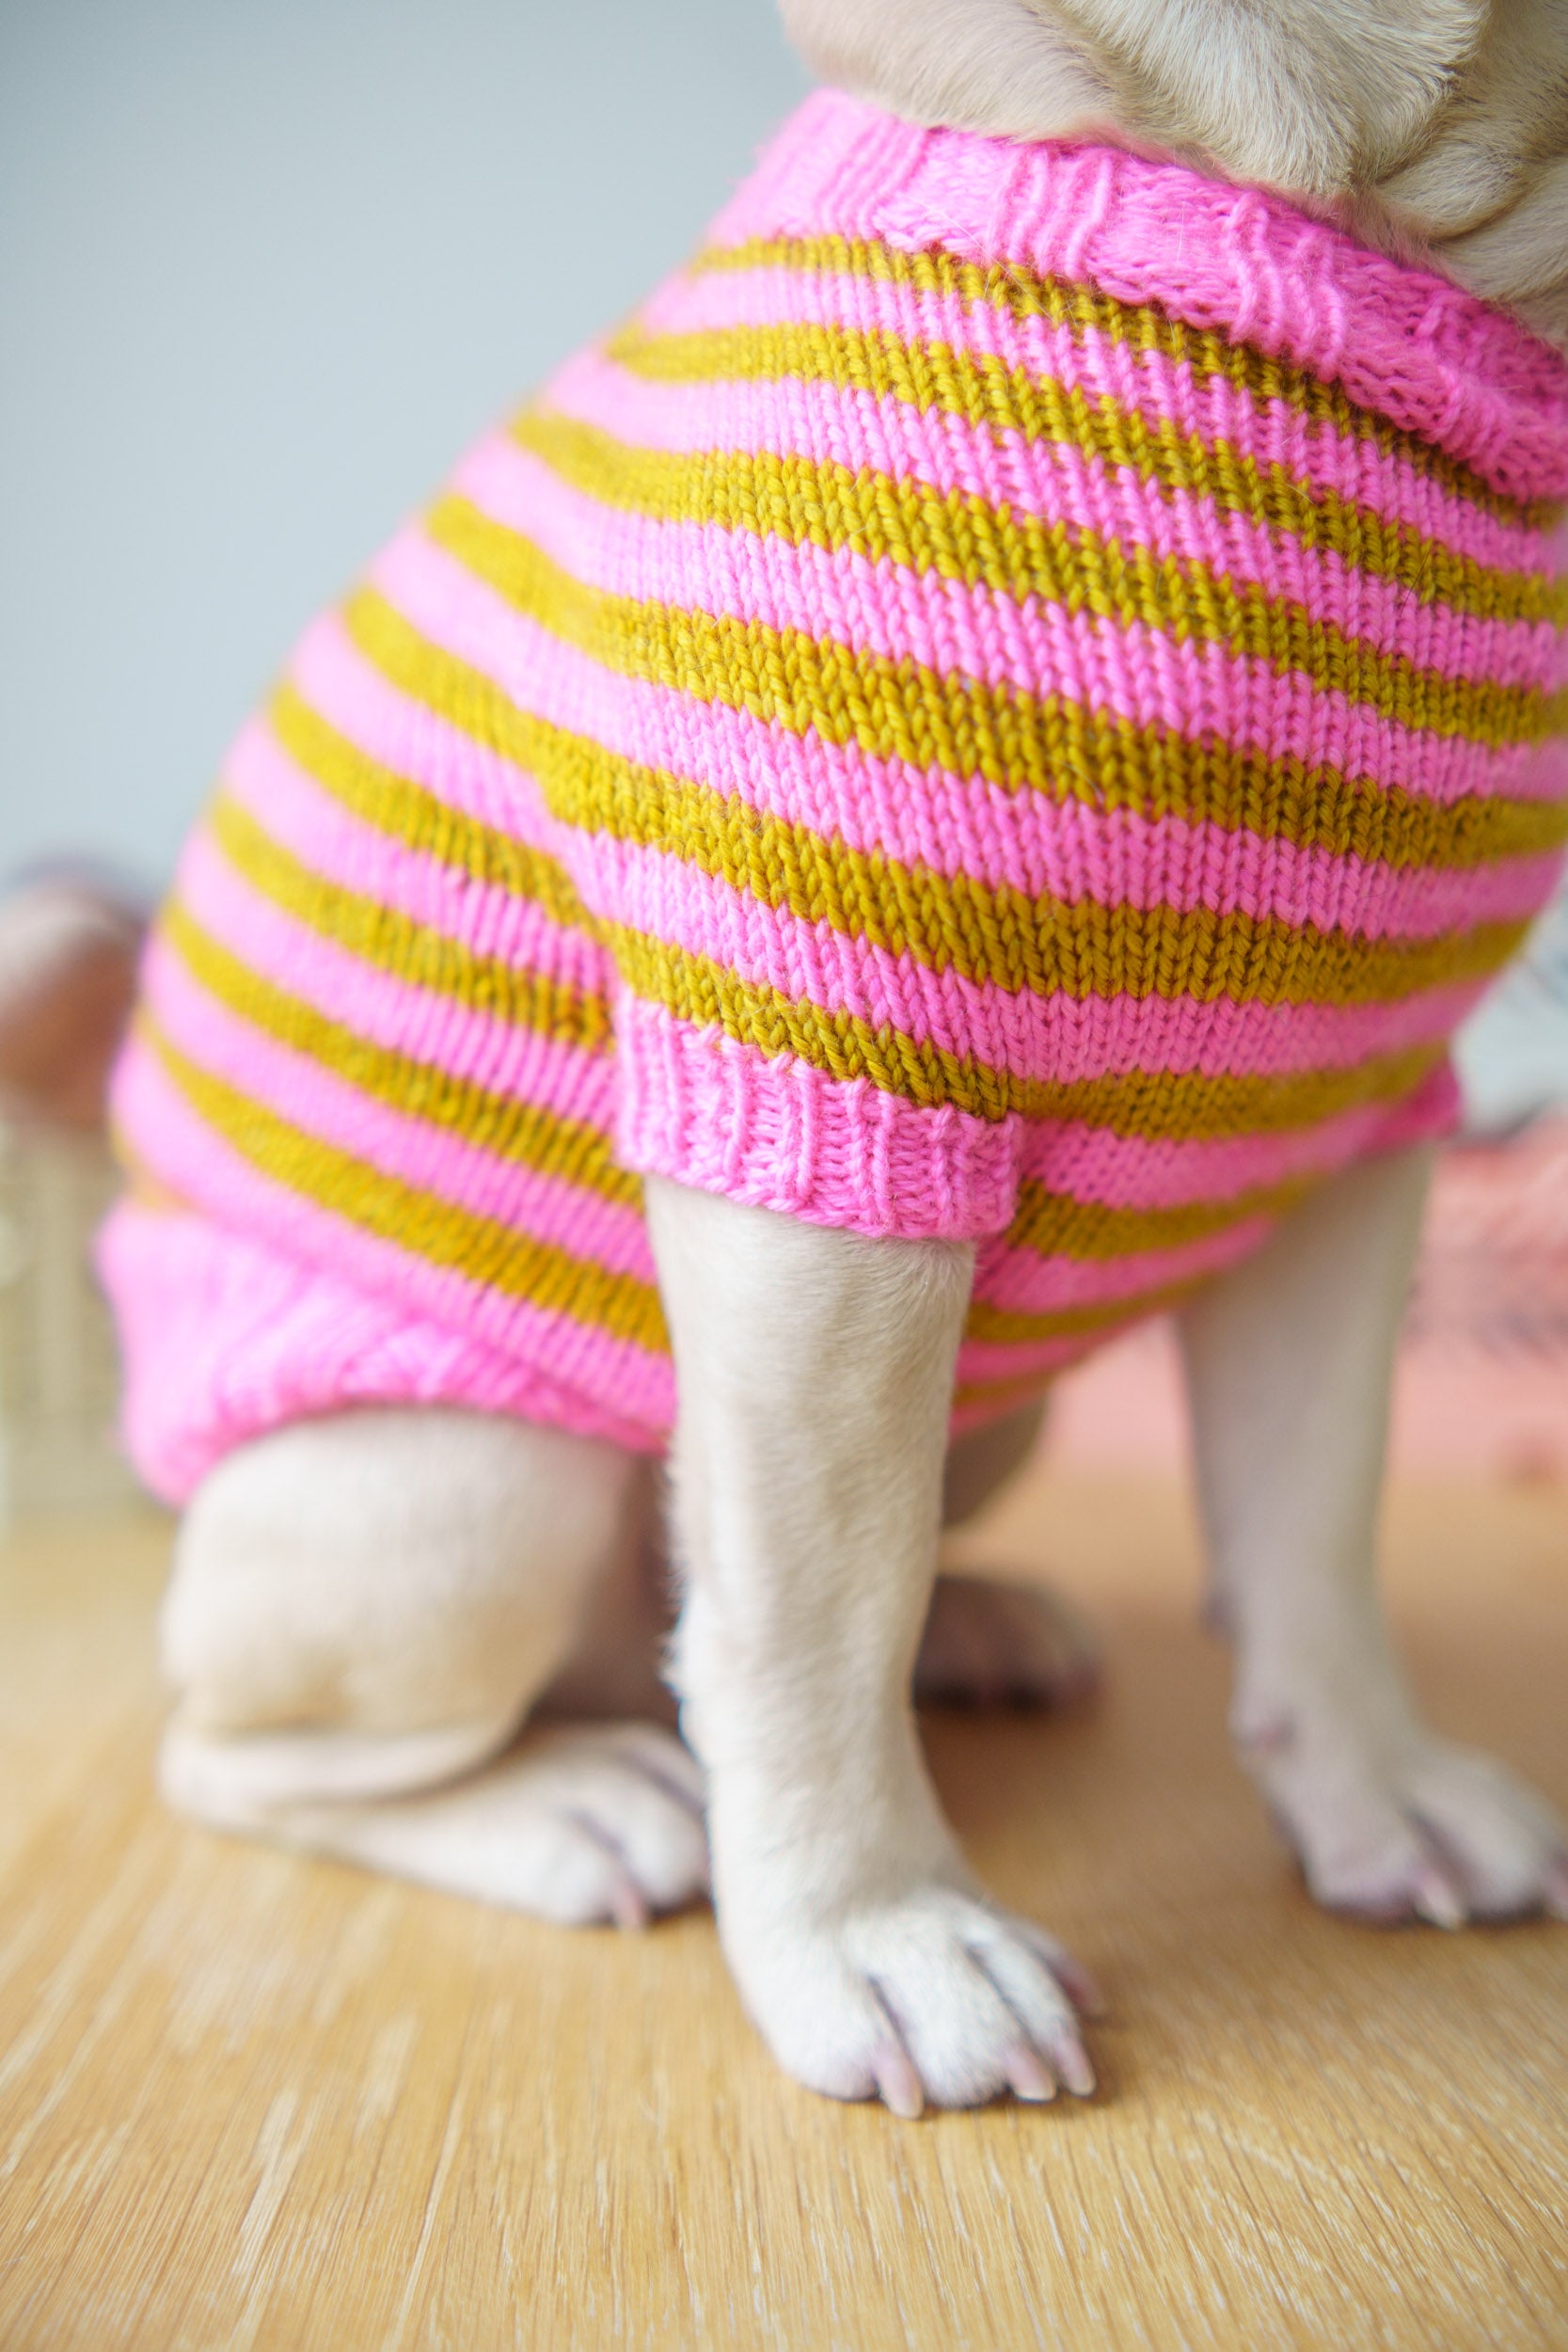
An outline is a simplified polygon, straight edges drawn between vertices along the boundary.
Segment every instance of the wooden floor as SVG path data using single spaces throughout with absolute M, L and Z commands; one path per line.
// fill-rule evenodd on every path
M 964 2347 L 1568 2346 L 1568 1929 L 1378 1933 L 1318 1916 L 1299 1890 L 1223 1742 L 1224 1658 L 1195 1623 L 1196 1563 L 1185 1504 L 1166 1486 L 1066 1484 L 1037 1473 L 990 1532 L 993 1550 L 1057 1572 L 1103 1626 L 1113 1677 L 1104 1702 L 1074 1721 L 932 1724 L 936 1772 L 971 1850 L 999 1893 L 1059 1929 L 1109 1987 L 1116 2014 L 1095 2038 L 1105 2088 L 1093 2106 L 896 2121 L 812 2098 L 778 2077 L 742 2019 L 704 1915 L 635 1937 L 570 1934 L 198 1833 L 164 1816 L 149 1788 L 157 1711 L 150 1627 L 166 1539 L 150 1519 L 12 1544 L 0 1587 L 0 2345 L 187 2352 L 376 2347 Z M 1406 1492 L 1395 1498 L 1389 1544 L 1395 1601 L 1422 1687 L 1446 1727 L 1496 1744 L 1568 1804 L 1568 1505 L 1560 1491 Z

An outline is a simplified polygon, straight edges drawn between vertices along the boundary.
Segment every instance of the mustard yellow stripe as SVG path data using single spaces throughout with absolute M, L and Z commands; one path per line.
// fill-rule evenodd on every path
M 657 521 L 710 522 L 836 553 L 847 550 L 1014 600 L 1022 596 L 1128 629 L 1142 626 L 1182 643 L 1216 644 L 1237 656 L 1299 674 L 1414 724 L 1468 734 L 1471 700 L 1492 730 L 1531 707 L 1535 691 L 1425 668 L 1313 617 L 1300 602 L 1225 576 L 1196 557 L 1163 557 L 1084 528 L 995 506 L 979 497 L 938 493 L 915 481 L 763 452 L 689 454 L 637 449 L 573 419 L 531 411 L 515 422 L 513 435 L 565 482 L 594 499 Z
M 931 970 L 1008 992 L 1083 998 L 1117 995 L 1338 1005 L 1394 1002 L 1425 989 L 1491 976 L 1523 937 L 1522 923 L 1480 925 L 1426 938 L 1369 940 L 1269 916 L 1026 896 L 1023 892 L 862 851 L 725 795 L 621 762 L 596 745 L 534 723 L 526 729 L 534 771 L 555 817 L 585 833 L 597 832 L 685 862 L 757 902 Z M 330 764 L 348 780 L 351 758 L 334 751 Z
M 483 954 L 366 896 L 350 891 L 310 869 L 269 835 L 245 807 L 221 793 L 210 806 L 205 822 L 211 837 L 235 869 L 262 895 L 304 925 L 400 981 L 455 998 L 472 1009 L 550 1036 L 586 1052 L 603 1052 L 610 1043 L 610 1015 L 603 997 Z
M 564 928 L 582 929 L 588 918 L 574 887 L 560 864 L 526 844 L 457 810 L 411 778 L 385 768 L 319 715 L 293 685 L 285 681 L 270 698 L 266 718 L 277 739 L 293 759 L 340 803 L 382 834 L 515 898 L 536 903 L 552 921 Z M 486 680 L 485 715 L 511 708 Z
M 1568 587 L 1545 574 L 1486 567 L 1438 539 L 1324 486 L 1309 485 L 1276 461 L 1262 465 L 1225 438 L 1186 434 L 1168 417 L 1150 420 L 1128 404 L 1014 367 L 996 355 L 902 341 L 883 331 L 789 324 L 655 336 L 632 326 L 609 346 L 609 356 L 630 373 L 661 382 L 799 379 L 857 389 L 928 411 L 952 414 L 978 431 L 1072 448 L 1107 473 L 1130 471 L 1165 494 L 1181 490 L 1289 535 L 1309 550 L 1331 549 L 1351 567 L 1394 581 L 1418 602 L 1439 601 L 1490 620 L 1562 623 L 1568 612 Z
M 1313 1177 L 1296 1177 L 1274 1184 L 1252 1187 L 1228 1197 L 1152 1208 L 1122 1208 L 1053 1190 L 1029 1178 L 1020 1187 L 1007 1244 L 1043 1257 L 1062 1257 L 1081 1262 L 1101 1262 L 1195 1244 L 1256 1217 L 1278 1218 L 1288 1214 L 1314 1186 Z
M 1160 566 L 1085 528 L 958 491 L 942 492 L 914 478 L 766 450 L 665 450 L 638 447 L 562 411 L 531 405 L 512 420 L 511 436 L 565 481 L 596 499 L 662 521 L 707 522 L 889 561 L 1011 595 L 1031 591 L 1047 600 L 1117 617 L 1150 618 L 1143 580 L 1150 571 L 1192 580 L 1195 598 L 1211 605 L 1230 597 L 1291 613 L 1301 609 L 1225 579 L 1196 558 Z M 1538 574 L 1486 568 L 1435 540 L 1348 513 L 1283 476 L 1289 532 L 1312 551 L 1333 552 L 1351 569 L 1394 577 L 1416 599 L 1498 621 L 1568 622 L 1568 582 Z M 1250 478 L 1197 442 L 1198 463 L 1214 480 L 1195 482 L 1190 443 L 1180 442 L 1176 460 L 1164 463 L 1138 419 L 1115 409 L 1115 441 L 1092 431 L 1096 413 L 1081 395 L 1036 377 L 1022 379 L 1021 397 L 1046 430 L 1031 437 L 1069 443 L 1093 458 L 1126 460 L 1128 435 L 1146 438 L 1137 470 L 1275 528 L 1287 519 L 1254 464 Z M 843 378 L 829 330 L 787 329 L 784 341 L 807 337 L 815 374 Z M 774 331 L 749 329 L 731 334 L 708 359 L 739 357 L 728 373 L 754 374 L 756 338 Z M 998 411 L 993 375 L 990 402 L 973 421 L 995 422 Z M 993 372 L 1001 364 L 978 354 L 965 365 Z M 1134 588 L 1140 599 L 1132 612 L 1122 611 Z M 1314 626 L 1303 612 L 1291 629 Z
M 975 265 L 934 248 L 912 254 L 871 242 L 822 237 L 756 241 L 705 250 L 692 264 L 693 274 L 736 273 L 775 268 L 863 278 L 993 309 L 1019 321 L 1039 317 L 1080 337 L 1090 331 L 1136 351 L 1155 353 L 1189 370 L 1196 382 L 1219 376 L 1260 405 L 1276 401 L 1343 437 L 1364 439 L 1478 505 L 1532 528 L 1551 528 L 1562 509 L 1550 501 L 1521 501 L 1495 489 L 1471 469 L 1412 431 L 1351 400 L 1342 387 L 1216 329 L 1195 329 L 1155 304 L 1130 304 L 1092 288 L 1037 275 L 1018 264 Z
M 667 1351 L 668 1343 L 657 1294 L 650 1285 L 451 1204 L 298 1129 L 184 1056 L 143 1010 L 137 1031 L 198 1116 L 251 1166 L 293 1194 L 434 1265 L 514 1298 L 654 1352 Z
M 1326 766 L 1275 762 L 1211 741 L 1194 742 L 1166 728 L 1144 727 L 1053 696 L 1037 705 L 1037 727 L 1020 739 L 1018 761 L 991 782 L 1050 801 L 1219 826 L 1398 867 L 1471 867 L 1499 857 L 1543 854 L 1568 839 L 1568 803 L 1471 794 L 1447 806 Z M 536 773 L 548 762 L 600 759 L 627 794 L 663 790 L 672 779 L 605 752 L 587 739 L 566 736 L 517 709 L 490 680 L 425 639 L 374 591 L 361 590 L 343 614 L 352 642 L 389 683 L 453 725 Z M 302 762 L 372 823 L 383 802 L 392 809 L 383 827 L 421 847 L 424 818 L 407 819 L 414 831 L 403 833 L 395 798 L 374 783 L 362 795 L 349 784 L 353 764 L 340 753 L 326 767 Z M 470 854 L 454 846 L 453 859 L 483 880 L 493 871 L 501 852 L 479 842 Z M 564 895 L 571 888 L 557 867 L 548 890 Z
M 1198 1276 L 1183 1281 L 1149 1289 L 1119 1299 L 1051 1311 L 1022 1312 L 999 1309 L 979 1298 L 972 1303 L 966 1326 L 965 1339 L 995 1344 L 1030 1344 L 1050 1340 L 1093 1334 L 1170 1311 L 1198 1288 L 1206 1278 Z
M 538 774 L 556 817 L 682 861 L 766 906 L 932 971 L 1015 993 L 1084 999 L 1117 995 L 1341 1006 L 1399 1001 L 1424 989 L 1490 977 L 1517 946 L 1527 927 L 1519 922 L 1481 925 L 1427 938 L 1370 940 L 1270 916 L 1027 896 L 1019 891 L 867 853 L 701 787 L 604 773 L 600 757 L 541 759 Z
M 573 578 L 531 541 L 487 516 L 465 498 L 449 495 L 424 519 L 431 539 L 538 625 L 624 675 L 751 712 L 761 720 L 927 765 L 936 761 L 963 775 L 1014 765 L 1022 737 L 1038 725 L 1038 701 L 1012 685 L 994 687 L 959 671 L 942 675 L 911 660 L 893 660 L 835 639 L 603 591 Z M 1357 659 L 1305 639 L 1248 648 L 1281 674 L 1297 670 L 1322 691 L 1337 690 L 1406 727 L 1496 746 L 1539 740 L 1568 721 L 1568 695 L 1412 671 L 1408 676 L 1383 657 Z
M 793 1054 L 838 1078 L 862 1078 L 923 1105 L 950 1103 L 993 1121 L 1018 1110 L 1031 1116 L 1079 1119 L 1128 1134 L 1237 1135 L 1306 1125 L 1363 1102 L 1394 1099 L 1412 1089 L 1433 1064 L 1442 1048 L 1427 1047 L 1362 1063 L 1353 1070 L 1213 1078 L 1142 1073 L 1071 1086 L 1028 1080 L 855 1017 L 796 1001 L 679 947 L 625 929 L 598 926 L 623 979 L 634 992 L 695 1025 L 713 1024 L 768 1055 Z M 482 959 L 307 869 L 234 803 L 219 799 L 209 818 L 217 846 L 251 884 L 295 919 L 347 946 L 372 965 L 475 1003 L 474 987 L 488 975 Z M 514 1017 L 550 1027 L 550 984 L 500 966 L 513 993 Z M 581 1018 L 584 1000 L 566 997 L 562 1013 Z
M 641 1181 L 615 1164 L 607 1135 L 596 1127 L 515 1097 L 497 1093 L 428 1062 L 377 1044 L 254 971 L 219 943 L 176 898 L 166 906 L 159 922 L 160 933 L 206 993 L 264 1036 L 300 1054 L 372 1099 L 455 1136 L 477 1148 L 618 1204 L 636 1209 L 641 1201 Z
M 487 750 L 517 766 L 531 769 L 539 722 L 505 696 L 491 677 L 426 638 L 375 589 L 362 586 L 350 594 L 340 612 L 348 639 L 388 682 Z M 553 888 L 569 891 L 570 882 L 558 867 Z M 487 842 L 477 852 L 483 861 L 493 853 Z
M 1271 1133 L 1311 1125 L 1363 1104 L 1397 1100 L 1413 1090 L 1441 1057 L 1441 1045 L 1366 1060 L 1350 1070 L 1318 1070 L 1283 1076 L 1255 1073 L 1222 1076 L 1145 1071 L 1072 1084 L 1026 1078 L 857 1017 L 793 1000 L 764 985 L 746 983 L 710 961 L 635 933 L 619 933 L 614 944 L 618 966 L 633 992 L 693 1026 L 710 1024 L 770 1057 L 791 1054 L 842 1080 L 863 1079 L 922 1105 L 948 1104 L 993 1122 L 1016 1111 L 1031 1118 L 1079 1120 L 1124 1135 L 1176 1140 Z

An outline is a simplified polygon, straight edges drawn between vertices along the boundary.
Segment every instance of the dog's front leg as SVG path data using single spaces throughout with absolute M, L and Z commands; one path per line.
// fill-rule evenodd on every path
M 686 1586 L 673 1664 L 684 1728 L 706 1769 L 716 1902 L 724 1947 L 748 2006 L 783 2065 L 809 2086 L 844 2098 L 879 2095 L 897 2112 L 981 2102 L 1009 2089 L 1029 2099 L 1093 2088 L 1069 1994 L 1083 1998 L 1085 1982 L 1052 1938 L 992 1906 L 969 1874 L 925 1771 L 911 1704 L 911 1677 L 934 1575 L 954 1362 L 972 1285 L 973 1250 L 953 1244 L 863 1240 L 655 1180 L 648 1184 L 650 1224 L 675 1357 L 680 1402 L 673 1467 L 676 1549 Z
M 1326 1904 L 1388 1919 L 1414 1915 L 1446 1925 L 1544 1907 L 1568 1913 L 1568 1869 L 1561 1829 L 1541 1799 L 1489 1758 L 1438 1739 L 1416 1712 L 1380 1611 L 1375 1581 L 1375 1543 L 1392 1364 L 1414 1258 L 1431 1158 L 1425 1150 L 1381 1157 L 1335 1179 L 1292 1216 L 1265 1248 L 1203 1293 L 1181 1319 L 1199 1476 L 1220 1615 L 1237 1644 L 1232 1727 L 1242 1756 L 1300 1853 L 1310 1888 Z

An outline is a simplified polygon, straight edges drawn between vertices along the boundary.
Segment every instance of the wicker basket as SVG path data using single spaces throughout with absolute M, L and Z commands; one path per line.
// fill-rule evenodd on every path
M 56 1135 L 0 1122 L 0 1524 L 40 1515 L 122 1504 L 139 1493 L 115 1438 L 119 1372 L 111 1320 L 91 1269 L 90 1242 L 119 1181 L 105 1148 L 95 1139 Z

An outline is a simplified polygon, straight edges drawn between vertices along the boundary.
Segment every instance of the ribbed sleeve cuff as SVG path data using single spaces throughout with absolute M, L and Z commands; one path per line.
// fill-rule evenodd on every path
M 618 1107 L 617 1151 L 623 1165 L 752 1205 L 876 1237 L 975 1239 L 1006 1230 L 1014 1213 L 1023 1126 L 1018 1116 L 991 1123 L 949 1106 L 921 1107 L 862 1080 L 841 1081 L 790 1056 L 770 1057 L 718 1033 L 695 1029 L 627 992 L 617 1002 Z

